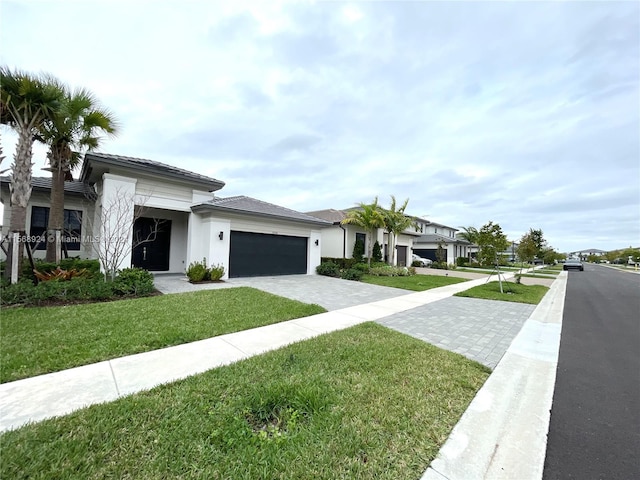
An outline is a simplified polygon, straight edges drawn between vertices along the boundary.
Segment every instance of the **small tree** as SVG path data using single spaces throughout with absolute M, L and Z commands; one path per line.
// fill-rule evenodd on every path
M 543 235 L 543 231 L 540 229 L 530 229 L 529 234 L 536 248 L 535 256 L 539 258 L 543 258 L 543 253 L 547 247 L 547 243 Z
M 376 240 L 373 247 L 372 258 L 374 262 L 382 262 L 382 249 L 380 243 Z
M 532 263 L 534 259 L 538 253 L 538 247 L 535 239 L 532 235 L 533 230 L 531 230 L 522 236 L 520 240 L 519 244 L 517 248 L 517 253 L 522 262 Z
M 364 253 L 364 249 L 365 249 L 364 243 L 361 239 L 357 238 L 355 241 L 353 251 L 352 257 L 356 260 L 356 263 L 360 263 L 363 262 Z
M 446 244 L 444 241 L 440 240 L 437 245 L 436 256 L 437 262 L 441 264 L 446 264 L 447 256 Z
M 142 244 L 154 241 L 159 230 L 160 220 L 156 219 L 150 230 L 141 235 L 133 231 L 135 222 L 144 215 L 145 210 L 144 206 L 148 197 L 142 198 L 134 194 L 124 192 L 118 188 L 113 195 L 107 198 L 101 207 L 101 220 L 97 230 L 92 228 L 93 233 L 98 238 L 91 242 L 92 248 L 96 254 L 105 273 L 105 277 L 114 280 L 117 273 L 123 266 L 124 259 L 132 254 L 134 248 Z
M 504 251 L 508 248 L 509 243 L 499 224 L 495 224 L 491 221 L 480 229 L 478 233 L 477 244 L 480 249 L 478 256 L 481 264 L 486 265 L 494 265 L 498 258 L 499 253 Z

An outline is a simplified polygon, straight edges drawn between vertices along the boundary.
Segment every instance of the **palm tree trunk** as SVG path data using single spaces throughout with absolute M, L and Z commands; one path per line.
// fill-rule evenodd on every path
M 64 184 L 65 174 L 60 161 L 50 161 L 52 167 L 52 179 L 49 218 L 48 222 L 47 231 L 46 260 L 49 262 L 59 263 L 60 259 L 61 246 L 60 237 L 62 234 L 64 226 Z M 61 232 L 57 236 L 56 232 Z
M 9 230 L 10 234 L 16 231 L 19 235 L 18 256 L 14 259 L 13 252 L 13 235 L 10 235 L 9 251 L 5 271 L 5 277 L 11 280 L 11 273 L 14 263 L 17 262 L 19 274 L 21 271 L 24 252 L 24 242 L 26 234 L 26 224 L 27 206 L 32 192 L 31 179 L 32 173 L 31 164 L 33 140 L 29 131 L 25 129 L 20 131 L 15 153 L 11 183 L 11 207 L 10 226 Z

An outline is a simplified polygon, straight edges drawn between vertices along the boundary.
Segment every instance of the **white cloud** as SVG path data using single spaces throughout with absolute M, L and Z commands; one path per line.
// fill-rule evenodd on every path
M 345 207 L 379 196 L 383 205 L 392 193 L 399 199 L 410 198 L 409 211 L 452 226 L 480 226 L 493 219 L 515 239 L 531 228 L 541 228 L 550 242 L 561 250 L 592 248 L 608 249 L 640 244 L 640 46 L 639 4 L 632 2 L 326 2 L 190 1 L 140 2 L 108 1 L 23 2 L 4 0 L 0 20 L 0 63 L 30 71 L 47 71 L 72 85 L 90 88 L 118 117 L 122 126 L 120 136 L 104 143 L 103 151 L 158 160 L 206 173 L 227 183 L 221 195 L 245 194 L 301 211 Z M 3 129 L 2 140 L 6 156 L 11 156 L 15 137 Z M 36 174 L 44 163 L 44 148 L 36 150 Z M 51 24 L 56 24 L 56 39 L 51 39 Z

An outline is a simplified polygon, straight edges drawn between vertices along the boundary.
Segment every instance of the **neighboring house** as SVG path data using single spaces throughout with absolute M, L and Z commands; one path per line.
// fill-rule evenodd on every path
M 457 256 L 468 256 L 467 248 L 470 244 L 464 240 L 455 238 L 456 229 L 435 223 L 416 217 L 409 217 L 416 222 L 396 238 L 396 264 L 400 266 L 411 265 L 411 255 L 416 254 L 422 257 L 437 261 L 436 252 L 440 241 L 446 252 L 446 263 L 454 263 Z M 353 225 L 342 225 L 341 222 L 351 209 L 341 210 L 330 209 L 321 211 L 306 212 L 310 215 L 331 222 L 334 226 L 322 230 L 322 257 L 351 258 L 355 241 L 359 234 L 365 242 L 365 250 L 367 243 L 367 233 L 360 227 Z M 378 241 L 383 248 L 383 255 L 386 259 L 387 254 L 388 234 L 382 229 L 378 229 L 373 240 Z
M 225 268 L 225 278 L 233 277 L 294 274 L 313 274 L 320 261 L 320 242 L 322 229 L 331 226 L 329 222 L 292 210 L 245 196 L 219 197 L 215 194 L 224 186 L 224 182 L 176 167 L 144 159 L 88 152 L 85 156 L 79 182 L 65 182 L 65 233 L 69 255 L 96 259 L 96 250 L 106 237 L 105 230 L 122 223 L 121 216 L 130 227 L 122 236 L 131 251 L 123 260 L 119 268 L 137 266 L 156 272 L 183 273 L 190 262 L 206 260 L 208 264 L 222 264 Z M 51 179 L 34 177 L 32 194 L 27 213 L 27 235 L 39 235 L 46 230 Z M 4 226 L 8 225 L 11 213 L 8 176 L 0 179 L 0 200 L 4 205 Z M 131 248 L 134 236 L 141 235 L 145 239 L 148 232 L 155 232 L 153 240 Z M 34 256 L 43 259 L 45 251 L 37 249 Z
M 438 261 L 437 256 L 438 247 L 442 246 L 446 254 L 446 263 L 453 265 L 458 257 L 463 257 L 468 258 L 473 251 L 472 246 L 469 242 L 456 236 L 458 229 L 426 220 L 418 217 L 414 217 L 418 231 L 420 236 L 413 241 L 413 252 L 423 258 L 430 259 L 435 262 Z
M 322 230 L 321 257 L 340 258 L 352 258 L 355 243 L 358 238 L 362 240 L 365 248 L 365 258 L 367 254 L 367 247 L 370 233 L 356 225 L 350 224 L 343 225 L 341 222 L 347 217 L 348 210 L 327 209 L 317 211 L 305 212 L 311 216 L 328 222 L 333 226 Z M 372 246 L 377 240 L 382 246 L 383 242 L 383 232 L 379 228 L 372 240 Z

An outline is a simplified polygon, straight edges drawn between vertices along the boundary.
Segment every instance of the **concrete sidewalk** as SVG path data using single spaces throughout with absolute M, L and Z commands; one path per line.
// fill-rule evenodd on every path
M 21 380 L 0 385 L 0 431 L 17 428 L 27 423 L 65 414 L 93 404 L 112 401 L 120 397 L 200 373 L 325 333 L 350 327 L 366 321 L 373 321 L 449 297 L 456 293 L 486 282 L 486 278 L 473 281 L 456 284 L 416 293 L 407 293 L 403 295 L 332 311 L 321 314 L 215 337 L 199 341 L 138 354 Z

